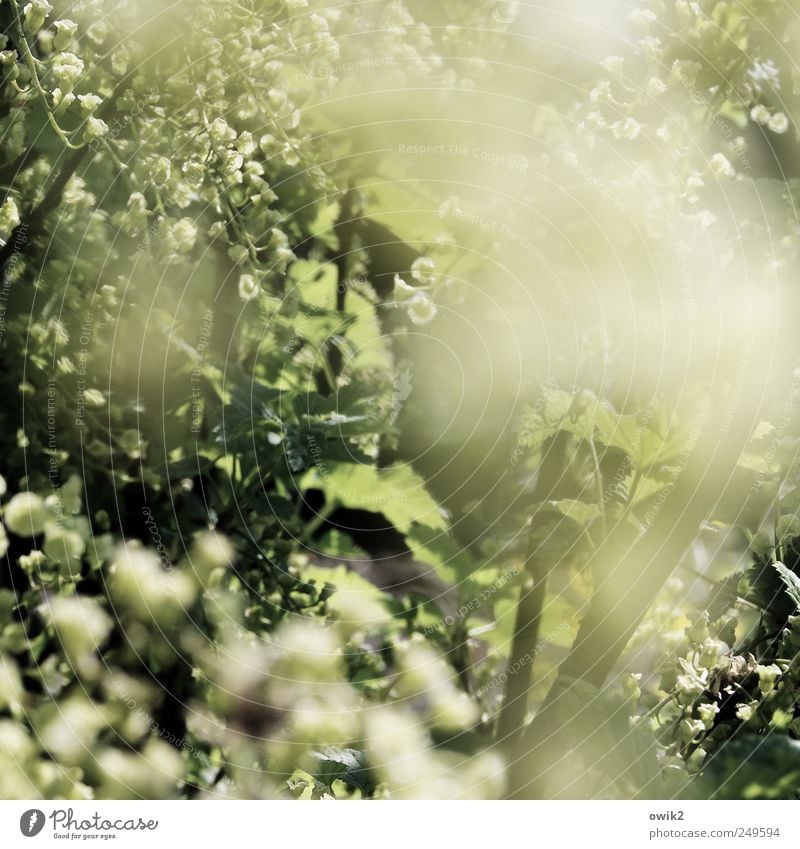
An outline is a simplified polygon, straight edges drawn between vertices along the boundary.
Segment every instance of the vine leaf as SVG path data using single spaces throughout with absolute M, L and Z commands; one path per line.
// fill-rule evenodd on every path
M 788 594 L 800 612 L 800 578 L 780 561 L 773 564 L 786 588 Z

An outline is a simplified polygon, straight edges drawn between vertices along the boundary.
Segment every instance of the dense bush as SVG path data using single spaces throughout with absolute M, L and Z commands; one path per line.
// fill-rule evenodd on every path
M 792 12 L 767 2 L 648 2 L 616 21 L 617 34 L 594 39 L 590 11 L 573 2 L 575 17 L 513 2 L 381 1 L 335 5 L 303 0 L 1 2 L 0 337 L 4 359 L 0 549 L 0 798 L 671 796 L 795 797 L 799 789 L 800 503 L 794 280 L 798 73 L 791 56 L 800 34 Z

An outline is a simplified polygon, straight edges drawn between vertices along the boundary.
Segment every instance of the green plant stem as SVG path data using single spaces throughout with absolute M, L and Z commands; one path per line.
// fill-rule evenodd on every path
M 54 131 L 65 146 L 74 151 L 82 149 L 87 144 L 76 145 L 71 142 L 66 132 L 59 124 L 47 100 L 48 94 L 42 85 L 38 75 L 37 62 L 32 52 L 23 28 L 22 19 L 17 0 L 10 0 L 14 13 L 16 35 L 21 52 L 31 74 L 32 81 L 41 100 L 49 122 Z

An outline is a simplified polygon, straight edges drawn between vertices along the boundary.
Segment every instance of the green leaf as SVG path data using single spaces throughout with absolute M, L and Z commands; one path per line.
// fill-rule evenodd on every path
M 332 463 L 328 474 L 322 474 L 318 469 L 312 469 L 301 483 L 302 488 L 319 488 L 325 493 L 327 504 L 382 513 L 400 532 L 408 532 L 415 523 L 437 530 L 447 530 L 447 524 L 443 513 L 426 489 L 423 480 L 409 466 L 401 465 L 380 469 L 365 465 Z
M 315 778 L 330 787 L 333 782 L 338 779 L 343 781 L 350 786 L 362 790 L 365 794 L 373 791 L 376 785 L 372 778 L 363 752 L 356 749 L 327 746 L 311 752 L 311 756 L 318 766 L 310 772 Z
M 479 569 L 479 565 L 466 549 L 455 541 L 449 534 L 428 525 L 416 525 L 407 533 L 406 542 L 416 560 L 431 565 L 442 579 L 448 582 L 459 585 Z
M 800 578 L 782 563 L 776 561 L 773 565 L 785 586 L 788 594 L 800 612 Z
M 599 505 L 578 500 L 567 499 L 542 502 L 534 506 L 534 515 L 541 513 L 558 513 L 583 527 L 587 527 L 590 523 L 602 515 L 602 509 Z

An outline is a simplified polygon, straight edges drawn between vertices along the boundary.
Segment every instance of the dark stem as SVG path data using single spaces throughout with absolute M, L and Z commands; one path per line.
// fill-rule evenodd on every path
M 506 673 L 507 677 L 501 710 L 497 723 L 496 740 L 507 749 L 513 746 L 523 730 L 529 695 L 533 678 L 533 669 L 546 591 L 547 577 L 545 568 L 531 558 L 527 567 L 532 577 L 532 585 L 523 588 L 517 608 L 513 640 Z
M 66 185 L 77 170 L 91 149 L 88 144 L 72 153 L 60 170 L 38 205 L 32 209 L 28 218 L 15 228 L 5 245 L 0 248 L 0 269 L 3 269 L 10 258 L 19 248 L 15 244 L 20 233 L 25 232 L 25 242 L 30 242 L 48 215 L 56 209 L 61 202 Z M 113 93 L 101 107 L 98 113 L 98 117 L 108 117 L 114 109 L 117 101 L 133 74 L 131 70 L 120 81 L 115 88 Z M 19 168 L 23 167 L 24 161 L 19 163 Z

